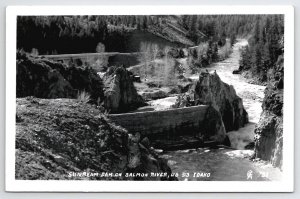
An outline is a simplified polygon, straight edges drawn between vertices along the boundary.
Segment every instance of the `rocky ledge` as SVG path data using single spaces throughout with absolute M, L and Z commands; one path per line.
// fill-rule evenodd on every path
M 102 81 L 95 71 L 91 68 L 87 67 L 82 67 L 68 66 L 62 63 L 48 60 L 43 58 L 34 57 L 18 51 L 16 64 L 17 74 L 17 84 L 16 93 L 17 97 L 34 96 L 40 98 L 76 98 L 79 93 L 86 92 L 90 99 L 91 102 L 99 104 L 103 99 L 103 86 Z
M 263 160 L 269 161 L 273 164 L 271 165 L 282 168 L 282 159 L 283 137 L 283 86 L 284 74 L 283 55 L 279 57 L 269 82 L 267 86 L 265 91 L 265 95 L 262 106 L 263 110 L 260 120 L 256 127 L 255 132 L 255 151 L 254 158 L 259 158 Z
M 94 105 L 85 103 L 72 99 L 41 99 L 30 97 L 17 99 L 16 122 L 16 160 L 15 175 L 16 179 L 29 180 L 56 180 L 60 179 L 69 180 L 177 180 L 167 175 L 162 177 L 138 176 L 137 173 L 148 173 L 153 172 L 170 174 L 171 171 L 165 160 L 160 158 L 149 145 L 149 141 L 145 138 L 141 140 L 139 134 L 133 135 L 128 132 L 124 129 L 111 123 L 99 109 Z M 84 172 L 89 173 L 99 173 L 99 175 L 85 176 L 72 175 Z M 122 173 L 122 176 L 100 176 L 106 173 Z M 128 177 L 124 177 L 126 173 L 132 174 Z

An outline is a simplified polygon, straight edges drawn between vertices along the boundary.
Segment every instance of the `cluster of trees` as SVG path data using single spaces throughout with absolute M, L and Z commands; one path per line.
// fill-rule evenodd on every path
M 138 72 L 139 75 L 145 80 L 151 79 L 152 83 L 154 83 L 159 86 L 165 86 L 176 85 L 176 80 L 177 68 L 176 61 L 174 57 L 174 49 L 166 45 L 163 49 L 160 49 L 158 45 L 154 43 L 142 42 L 140 48 L 141 53 L 140 58 L 141 66 Z
M 212 42 L 212 40 L 207 41 L 209 42 L 204 42 L 200 43 L 197 47 L 191 48 L 189 49 L 189 53 L 190 55 L 187 60 L 188 62 L 189 67 L 192 71 L 193 73 L 197 72 L 199 68 L 207 67 L 209 65 L 214 62 L 217 62 L 219 59 L 218 50 L 218 46 L 216 42 Z
M 38 50 L 39 54 L 57 54 L 72 53 L 95 52 L 98 43 L 101 42 L 106 46 L 106 51 L 113 51 L 117 49 L 123 49 L 126 45 L 126 39 L 128 36 L 128 30 L 124 28 L 113 31 L 109 31 L 108 20 L 110 16 L 18 16 L 17 23 L 17 49 L 23 49 L 27 52 L 30 52 L 33 48 Z
M 130 31 L 136 29 L 145 31 L 155 25 L 158 26 L 165 22 L 167 16 L 135 15 L 113 15 L 87 16 L 18 16 L 17 21 L 17 49 L 23 49 L 27 52 L 29 52 L 33 49 L 38 50 L 39 54 L 55 54 L 72 53 L 95 52 L 96 47 L 99 42 L 103 43 L 106 47 L 106 51 L 123 51 L 126 47 L 130 35 Z
M 251 70 L 252 74 L 258 77 L 261 82 L 268 80 L 268 71 L 274 67 L 276 62 L 278 58 L 283 52 L 283 44 L 284 24 L 284 20 L 283 15 L 267 15 L 259 17 L 255 24 L 252 34 L 252 36 L 249 40 L 249 45 L 242 50 L 240 62 L 240 66 L 239 70 Z
M 103 16 L 103 17 L 109 24 L 117 27 L 132 28 L 142 30 L 146 30 L 150 27 L 154 25 L 158 25 L 163 23 L 164 21 L 164 17 L 159 15 L 113 15 L 111 16 Z
M 214 40 L 212 41 L 217 41 L 219 46 L 222 46 L 226 44 L 226 38 L 229 38 L 233 45 L 236 37 L 245 37 L 251 34 L 253 28 L 257 19 L 261 17 L 258 15 L 182 15 L 180 22 L 185 29 L 188 30 L 190 37 L 196 39 L 195 34 L 199 31 L 205 34 L 207 39 Z M 198 43 L 200 42 L 195 42 Z

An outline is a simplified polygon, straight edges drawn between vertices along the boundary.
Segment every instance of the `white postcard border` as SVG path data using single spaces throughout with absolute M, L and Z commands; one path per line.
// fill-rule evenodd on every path
M 49 192 L 53 191 L 58 192 L 292 192 L 294 189 L 294 8 L 291 6 L 9 6 L 6 10 L 6 144 L 5 171 L 6 191 L 31 192 Z M 285 50 L 284 67 L 284 115 L 283 124 L 284 128 L 283 151 L 283 177 L 282 181 L 260 182 L 256 181 L 152 181 L 84 181 L 52 180 L 15 180 L 15 128 L 16 98 L 16 17 L 19 15 L 146 15 L 149 14 L 250 14 L 285 14 L 285 41 L 284 46 Z

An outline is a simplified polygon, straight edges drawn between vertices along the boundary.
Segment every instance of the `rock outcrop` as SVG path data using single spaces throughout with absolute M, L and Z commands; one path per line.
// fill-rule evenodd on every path
M 248 123 L 248 115 L 243 106 L 243 102 L 241 98 L 237 95 L 233 86 L 227 84 L 221 81 L 220 77 L 218 76 L 216 72 L 210 73 L 206 72 L 202 72 L 199 77 L 199 81 L 196 82 L 194 89 L 194 98 L 195 104 L 201 104 L 210 105 L 216 108 L 220 112 L 225 128 L 227 132 L 229 131 L 236 130 Z
M 43 99 L 28 97 L 17 99 L 16 122 L 16 163 L 15 176 L 17 180 L 177 180 L 170 176 L 171 171 L 167 164 L 166 160 L 160 158 L 150 146 L 149 142 L 146 138 L 142 139 L 138 133 L 134 135 L 122 128 L 111 123 L 95 105 L 84 103 L 74 99 Z M 166 173 L 167 175 L 163 177 L 150 177 L 150 172 Z M 148 176 L 142 176 L 137 174 L 140 173 L 148 173 Z M 126 178 L 125 173 L 131 174 Z
M 105 95 L 104 105 L 106 109 L 112 113 L 118 113 L 133 110 L 145 104 L 141 96 L 137 92 L 133 84 L 132 78 L 132 74 L 123 67 L 121 66 L 119 67 L 110 67 L 106 73 L 103 78 L 105 87 L 104 95 Z
M 284 71 L 283 56 L 280 56 L 273 71 L 272 75 L 268 84 L 265 91 L 265 95 L 262 106 L 263 110 L 260 120 L 256 127 L 255 132 L 255 158 L 259 158 L 263 160 L 270 161 L 274 166 L 282 168 L 282 158 L 283 136 L 283 85 Z
M 76 98 L 79 92 L 85 92 L 89 93 L 91 100 L 96 103 L 103 100 L 103 86 L 102 81 L 95 71 L 92 69 L 87 67 L 83 68 L 79 67 L 69 67 L 64 64 L 57 62 L 50 61 L 46 59 L 35 57 L 28 56 L 24 53 L 18 52 L 17 55 L 17 63 L 16 67 L 17 71 L 17 97 L 34 96 L 40 98 Z

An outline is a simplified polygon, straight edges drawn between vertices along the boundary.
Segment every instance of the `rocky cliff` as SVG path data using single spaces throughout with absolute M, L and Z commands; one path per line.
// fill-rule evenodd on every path
M 133 84 L 132 77 L 131 73 L 124 68 L 125 67 L 119 66 L 121 67 L 110 67 L 106 73 L 103 78 L 105 87 L 104 95 L 105 95 L 104 105 L 106 109 L 112 113 L 126 112 L 127 111 L 133 110 L 140 106 L 144 105 L 144 102 L 141 96 L 137 92 Z
M 17 75 L 17 97 L 34 96 L 40 98 L 75 98 L 79 93 L 84 91 L 90 94 L 91 100 L 96 103 L 103 100 L 103 86 L 102 81 L 95 71 L 93 69 L 86 67 L 83 68 L 79 67 L 69 67 L 59 62 L 50 61 L 46 59 L 34 57 L 29 56 L 24 53 L 18 52 L 17 55 L 17 61 L 16 65 Z
M 248 115 L 243 106 L 243 102 L 241 98 L 237 95 L 233 86 L 227 84 L 222 82 L 220 78 L 216 72 L 210 73 L 206 72 L 202 72 L 199 76 L 199 81 L 197 81 L 193 89 L 194 95 L 194 104 L 200 104 L 211 105 L 216 108 L 220 112 L 225 128 L 227 132 L 229 131 L 236 130 L 248 123 Z
M 150 147 L 146 137 L 142 141 L 139 134 L 132 135 L 124 129 L 113 124 L 93 105 L 85 103 L 72 99 L 43 99 L 29 97 L 17 99 L 16 122 L 16 157 L 15 178 L 21 180 L 56 180 L 60 179 L 67 180 L 176 180 L 168 176 L 171 172 L 165 160 L 160 158 Z M 161 172 L 169 174 L 164 177 L 147 177 L 137 176 L 138 172 L 142 173 Z M 123 175 L 113 176 L 100 176 L 106 173 L 120 173 Z M 85 176 L 83 172 L 91 174 L 99 173 L 97 175 Z M 125 177 L 125 173 L 132 173 L 130 177 Z
M 282 167 L 282 158 L 283 136 L 283 88 L 284 72 L 283 55 L 278 58 L 276 65 L 272 71 L 272 75 L 270 76 L 269 83 L 266 88 L 265 95 L 262 106 L 263 110 L 260 120 L 256 127 L 255 132 L 255 158 L 258 158 L 269 161 L 275 166 Z

